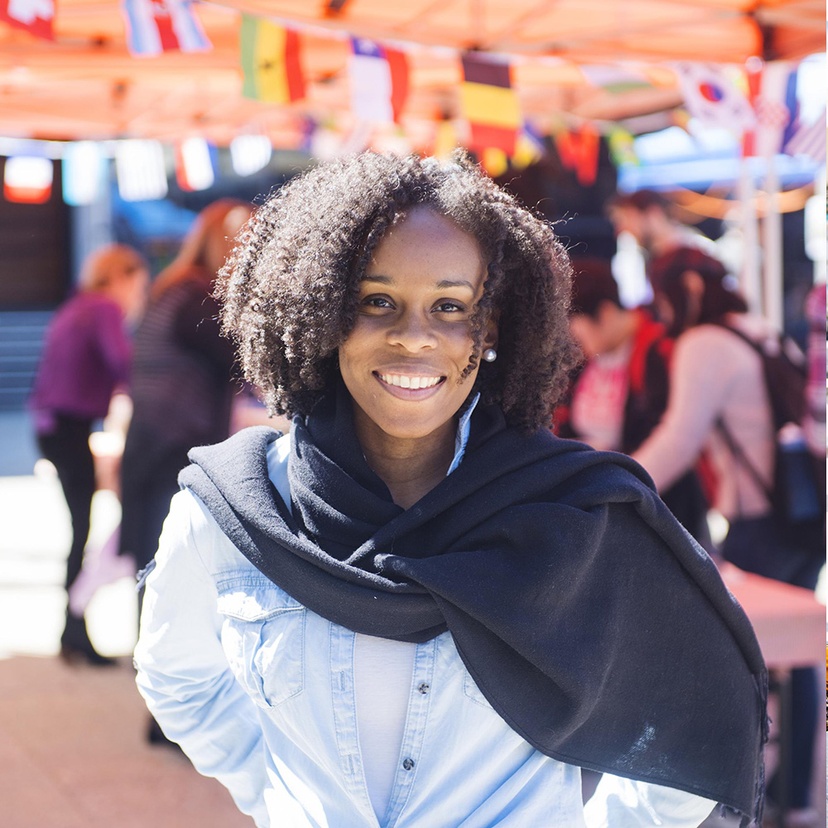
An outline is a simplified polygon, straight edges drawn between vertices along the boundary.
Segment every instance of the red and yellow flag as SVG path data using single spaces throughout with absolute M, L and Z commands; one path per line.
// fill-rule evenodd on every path
M 515 151 L 518 132 L 522 124 L 522 119 L 517 95 L 511 85 L 510 64 L 495 61 L 475 53 L 466 53 L 462 58 L 464 80 L 460 90 L 463 113 L 471 128 L 470 148 L 480 151 L 490 148 L 499 148 L 511 156 Z
M 289 103 L 305 97 L 305 86 L 300 60 L 299 36 L 296 32 L 255 16 L 242 15 L 240 46 L 242 67 L 244 76 L 243 97 L 274 103 Z

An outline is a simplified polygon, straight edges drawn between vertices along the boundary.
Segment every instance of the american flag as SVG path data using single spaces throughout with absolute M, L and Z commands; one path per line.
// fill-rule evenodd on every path
M 826 113 L 824 109 L 820 116 L 811 123 L 803 124 L 798 121 L 794 124 L 792 132 L 784 146 L 784 152 L 789 155 L 805 155 L 817 162 L 826 162 L 826 145 L 828 141 L 828 131 L 826 127 Z

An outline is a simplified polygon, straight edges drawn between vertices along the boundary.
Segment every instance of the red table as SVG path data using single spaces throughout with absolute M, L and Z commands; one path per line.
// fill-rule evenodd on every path
M 826 608 L 815 599 L 813 592 L 743 571 L 726 562 L 719 567 L 722 577 L 727 587 L 741 605 L 752 624 L 768 669 L 789 669 L 795 667 L 820 666 L 824 664 L 826 640 Z

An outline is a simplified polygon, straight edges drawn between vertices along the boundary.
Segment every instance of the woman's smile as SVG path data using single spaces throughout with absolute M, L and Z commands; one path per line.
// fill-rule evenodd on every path
M 439 385 L 445 381 L 445 376 L 429 376 L 407 373 L 383 372 L 374 371 L 374 374 L 383 385 L 389 386 L 392 393 L 399 391 L 415 392 L 418 391 L 430 391 L 435 389 Z

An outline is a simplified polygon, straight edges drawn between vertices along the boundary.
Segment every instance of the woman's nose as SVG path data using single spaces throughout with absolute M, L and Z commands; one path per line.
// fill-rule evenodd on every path
M 389 330 L 388 339 L 392 345 L 399 345 L 411 352 L 416 352 L 421 350 L 435 347 L 437 340 L 431 321 L 425 314 L 409 311 L 399 315 Z

